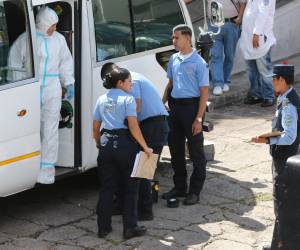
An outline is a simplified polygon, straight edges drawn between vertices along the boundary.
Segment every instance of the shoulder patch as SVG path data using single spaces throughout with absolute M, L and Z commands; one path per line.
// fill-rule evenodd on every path
M 269 0 L 263 0 L 264 5 L 267 6 L 269 5 Z
M 288 98 L 285 98 L 282 102 L 282 108 L 283 108 L 287 107 L 290 102 Z
M 290 128 L 292 126 L 293 122 L 293 117 L 291 115 L 287 115 L 285 120 L 283 122 L 287 128 Z

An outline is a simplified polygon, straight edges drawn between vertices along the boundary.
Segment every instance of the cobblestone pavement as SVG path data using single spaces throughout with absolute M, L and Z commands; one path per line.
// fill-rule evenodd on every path
M 96 172 L 92 171 L 86 174 L 62 180 L 52 186 L 43 186 L 9 197 L 0 199 L 0 250 L 23 249 L 54 250 L 125 249 L 168 249 L 243 250 L 258 249 L 270 241 L 273 227 L 273 214 L 271 174 L 271 159 L 266 145 L 254 145 L 247 142 L 251 137 L 270 130 L 271 118 L 274 108 L 263 109 L 259 105 L 250 107 L 240 105 L 215 110 L 209 117 L 215 124 L 214 131 L 205 135 L 206 139 L 214 142 L 216 151 L 215 161 L 209 162 L 206 182 L 200 198 L 200 203 L 193 206 L 185 206 L 181 204 L 177 209 L 167 208 L 164 200 L 160 199 L 158 203 L 154 205 L 155 219 L 150 222 L 139 223 L 149 228 L 146 236 L 125 241 L 122 238 L 122 221 L 120 216 L 113 216 L 113 232 L 105 239 L 99 239 L 96 235 L 97 230 L 96 225 L 95 206 L 97 198 Z M 160 194 L 172 187 L 172 174 L 168 150 L 165 147 L 158 175 L 161 186 Z M 188 164 L 189 173 L 192 167 Z

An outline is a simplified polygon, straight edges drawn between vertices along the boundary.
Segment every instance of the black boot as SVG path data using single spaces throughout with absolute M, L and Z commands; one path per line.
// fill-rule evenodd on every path
M 168 200 L 172 198 L 181 197 L 186 197 L 186 195 L 187 195 L 185 191 L 179 191 L 174 188 L 171 189 L 171 190 L 167 192 L 162 195 L 162 199 Z
M 184 199 L 183 204 L 186 205 L 193 205 L 197 203 L 199 203 L 199 196 L 195 194 L 188 194 L 186 198 Z
M 142 236 L 146 234 L 147 229 L 143 226 L 135 226 L 137 227 L 125 229 L 123 233 L 123 238 L 126 239 L 130 239 L 130 238 Z
M 138 220 L 141 221 L 152 221 L 154 218 L 153 213 L 146 213 L 138 212 Z
M 251 105 L 259 103 L 260 103 L 264 100 L 261 98 L 255 97 L 248 95 L 247 96 L 244 100 L 244 104 L 248 104 Z
M 105 238 L 111 231 L 112 233 L 112 228 L 110 228 L 106 230 L 102 229 L 98 231 L 98 237 L 101 238 Z

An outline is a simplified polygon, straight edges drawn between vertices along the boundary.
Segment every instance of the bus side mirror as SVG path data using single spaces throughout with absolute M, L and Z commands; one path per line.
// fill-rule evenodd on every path
M 211 4 L 211 17 L 210 21 L 212 26 L 216 27 L 220 27 L 224 25 L 224 21 L 223 10 L 222 4 L 216 1 L 212 1 Z

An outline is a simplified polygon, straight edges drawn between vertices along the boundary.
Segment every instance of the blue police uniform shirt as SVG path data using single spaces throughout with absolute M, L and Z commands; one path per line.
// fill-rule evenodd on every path
M 270 138 L 270 144 L 273 145 L 273 144 L 280 145 L 292 145 L 295 140 L 297 136 L 297 127 L 298 115 L 296 107 L 292 104 L 290 103 L 286 97 L 288 94 L 292 89 L 291 87 L 290 89 L 283 94 L 283 95 L 278 97 L 278 102 L 283 104 L 282 105 L 282 115 L 281 124 L 284 130 L 282 131 L 284 132 L 281 136 L 275 137 Z M 278 111 L 276 111 L 276 113 L 275 117 L 278 117 Z M 274 129 L 275 124 L 271 125 Z
M 136 109 L 136 103 L 134 97 L 128 93 L 120 89 L 114 88 L 110 89 L 108 93 L 103 95 L 99 97 L 96 103 L 93 115 L 94 120 L 102 122 L 102 127 L 109 130 L 127 128 L 127 127 L 124 123 L 125 118 L 129 116 L 137 116 Z
M 130 72 L 131 74 L 132 80 L 132 84 L 133 84 L 131 93 L 134 97 L 136 99 L 141 99 L 141 110 L 138 114 L 138 120 L 141 121 L 150 117 L 162 115 L 168 115 L 168 112 L 166 110 L 164 105 L 158 92 L 151 82 L 141 74 L 134 72 Z
M 185 98 L 200 97 L 200 88 L 205 86 L 209 86 L 209 71 L 208 66 L 204 59 L 199 55 L 195 49 L 193 49 L 192 53 L 187 59 L 179 52 L 172 55 L 169 61 L 167 73 L 167 78 L 173 81 L 173 87 L 170 95 L 174 98 Z

